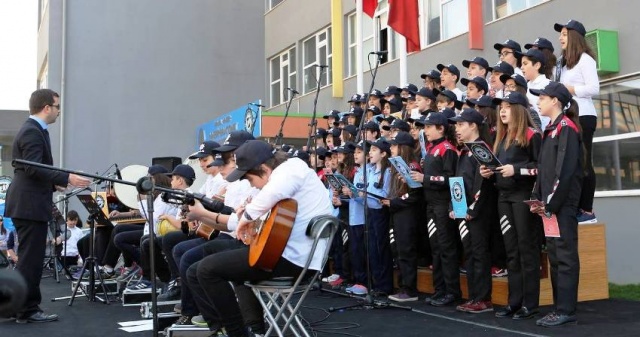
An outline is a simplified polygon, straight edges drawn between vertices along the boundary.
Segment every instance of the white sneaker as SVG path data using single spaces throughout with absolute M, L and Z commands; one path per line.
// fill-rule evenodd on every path
M 333 274 L 328 277 L 322 278 L 321 281 L 325 283 L 327 283 L 335 281 L 339 279 L 340 277 L 341 276 L 337 274 Z

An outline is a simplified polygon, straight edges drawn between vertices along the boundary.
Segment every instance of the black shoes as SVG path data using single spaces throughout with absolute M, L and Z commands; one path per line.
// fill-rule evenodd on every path
M 559 314 L 552 312 L 542 318 L 536 321 L 536 325 L 540 326 L 549 327 L 554 327 L 561 326 L 567 324 L 577 324 L 577 319 L 576 315 Z
M 451 294 L 447 294 L 438 298 L 434 299 L 431 300 L 430 304 L 434 306 L 439 307 L 445 306 L 453 304 L 457 301 L 457 297 Z
M 425 302 L 428 304 L 431 304 L 431 302 L 444 296 L 445 294 L 442 292 L 437 292 L 431 295 L 432 296 L 428 296 L 425 298 Z
M 525 307 L 522 307 L 521 309 L 516 312 L 513 316 L 514 321 L 515 320 L 521 320 L 528 319 L 532 318 L 540 312 L 536 309 L 531 309 L 531 310 Z
M 31 315 L 19 317 L 16 318 L 16 323 L 22 324 L 27 323 L 40 323 L 56 321 L 58 320 L 58 315 L 54 314 L 45 314 L 45 313 L 41 311 L 37 311 L 37 312 L 31 314 Z
M 505 307 L 496 311 L 495 314 L 496 317 L 501 318 L 511 317 L 517 312 L 521 309 L 520 308 L 508 306 Z

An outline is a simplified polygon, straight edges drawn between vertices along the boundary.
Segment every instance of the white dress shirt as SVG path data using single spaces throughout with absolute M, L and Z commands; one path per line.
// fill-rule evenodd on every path
M 66 256 L 72 257 L 74 256 L 78 256 L 79 254 L 77 246 L 78 241 L 85 236 L 83 232 L 80 228 L 76 227 L 70 228 L 67 227 L 67 231 L 69 232 L 69 236 L 67 240 L 63 242 L 62 250 L 62 254 L 65 254 L 65 245 L 66 247 Z M 66 236 L 62 232 L 62 237 Z
M 543 89 L 551 82 L 545 75 L 541 74 L 532 81 L 527 82 L 527 93 L 526 95 L 532 108 L 537 112 L 541 120 L 541 130 L 545 130 L 546 126 L 550 123 L 550 118 L 545 116 L 540 115 L 540 111 L 538 107 L 539 96 L 531 94 L 530 89 Z
M 199 193 L 204 195 L 209 198 L 219 193 L 221 189 L 229 184 L 221 175 L 219 172 L 216 176 L 208 175 L 204 185 L 200 188 Z
M 598 116 L 592 100 L 592 96 L 598 95 L 600 90 L 596 62 L 592 57 L 585 53 L 583 53 L 580 58 L 579 62 L 572 69 L 568 69 L 567 66 L 563 66 L 560 78 L 560 82 L 568 86 L 573 86 L 575 93 L 573 97 L 578 104 L 580 117 L 585 115 Z
M 273 170 L 267 183 L 245 208 L 245 213 L 252 219 L 257 219 L 269 212 L 274 205 L 281 200 L 291 198 L 297 202 L 297 213 L 290 237 L 282 255 L 286 259 L 297 266 L 304 267 L 312 246 L 313 240 L 306 235 L 306 230 L 310 220 L 319 215 L 331 215 L 333 208 L 331 202 L 324 192 L 325 187 L 315 172 L 308 167 L 306 163 L 297 158 L 291 158 L 281 164 Z M 322 268 L 322 258 L 327 247 L 326 242 L 321 241 L 318 245 L 310 266 L 311 269 L 318 270 Z
M 154 210 L 153 217 L 154 229 L 154 233 L 158 233 L 159 229 L 159 223 L 158 218 L 162 215 L 170 215 L 175 216 L 180 213 L 180 208 L 178 205 L 166 203 L 162 199 L 160 194 L 154 200 L 153 206 Z M 147 203 L 146 200 L 140 200 L 139 203 L 139 209 L 142 216 L 148 219 Z M 149 229 L 148 222 L 144 224 L 143 235 L 149 234 Z

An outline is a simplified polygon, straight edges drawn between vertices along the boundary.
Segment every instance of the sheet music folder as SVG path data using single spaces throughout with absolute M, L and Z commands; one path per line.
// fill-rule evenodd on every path
M 110 220 L 107 219 L 101 208 L 97 203 L 93 196 L 89 194 L 79 194 L 77 196 L 80 201 L 89 213 L 95 217 L 95 223 L 96 227 L 113 226 Z

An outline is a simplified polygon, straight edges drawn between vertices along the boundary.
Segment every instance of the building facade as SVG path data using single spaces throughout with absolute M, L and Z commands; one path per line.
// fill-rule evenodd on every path
M 597 189 L 594 209 L 599 220 L 607 224 L 607 255 L 610 282 L 637 283 L 640 278 L 640 261 L 629 256 L 640 234 L 635 207 L 640 203 L 640 67 L 635 49 L 640 42 L 637 32 L 639 26 L 635 13 L 640 4 L 622 0 L 586 3 L 579 0 L 419 0 L 421 51 L 407 55 L 407 74 L 400 74 L 401 38 L 387 26 L 388 0 L 380 0 L 374 18 L 362 15 L 362 34 L 357 34 L 357 1 L 347 0 L 318 1 L 265 0 L 265 38 L 264 62 L 267 75 L 264 83 L 267 112 L 280 113 L 289 97 L 286 88 L 294 88 L 302 94 L 294 100 L 293 111 L 306 116 L 313 110 L 318 64 L 330 65 L 322 77 L 317 108 L 319 116 L 332 109 L 347 111 L 347 101 L 352 94 L 368 91 L 371 80 L 368 52 L 387 50 L 387 54 L 379 68 L 374 87 L 382 90 L 389 85 L 402 86 L 401 79 L 406 78 L 407 82 L 422 86 L 421 75 L 441 64 L 456 64 L 466 78 L 462 60 L 481 55 L 493 65 L 499 59 L 492 45 L 510 38 L 524 44 L 533 42 L 537 37 L 545 37 L 552 41 L 559 53 L 558 33 L 553 30 L 554 23 L 565 23 L 570 19 L 581 21 L 589 31 L 598 29 L 618 32 L 619 71 L 601 75 L 601 94 L 594 99 L 598 113 L 598 126 L 594 141 L 594 165 L 597 176 Z M 470 49 L 469 18 L 481 15 L 483 24 L 481 48 Z M 362 56 L 357 53 L 357 45 L 362 44 Z

